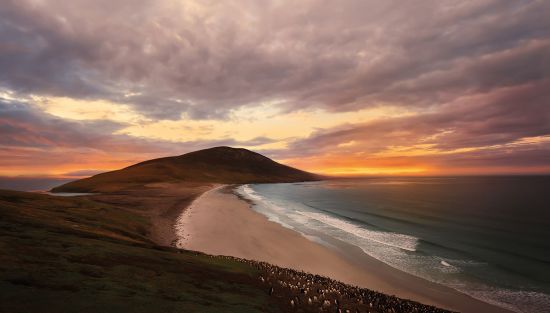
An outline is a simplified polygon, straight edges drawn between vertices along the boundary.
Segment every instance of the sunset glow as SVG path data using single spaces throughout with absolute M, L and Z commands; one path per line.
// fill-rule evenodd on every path
M 550 23 L 541 15 L 549 6 L 541 1 L 510 3 L 483 1 L 453 3 L 434 2 L 429 5 L 365 1 L 340 3 L 337 8 L 318 1 L 292 2 L 225 1 L 221 3 L 164 0 L 148 2 L 116 1 L 101 6 L 93 1 L 62 2 L 30 1 L 6 1 L 0 7 L 0 133 L 0 176 L 32 176 L 79 177 L 123 167 L 151 158 L 181 154 L 198 149 L 222 145 L 247 148 L 301 169 L 328 175 L 349 175 L 550 174 L 550 32 Z M 468 23 L 457 23 L 469 15 Z M 234 12 L 230 19 L 224 12 Z

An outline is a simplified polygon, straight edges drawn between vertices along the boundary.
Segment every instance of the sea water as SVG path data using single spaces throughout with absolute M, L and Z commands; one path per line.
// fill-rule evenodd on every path
M 550 176 L 532 176 L 528 177 L 436 177 L 344 179 L 305 183 L 279 184 L 254 184 L 240 186 L 237 191 L 254 203 L 253 208 L 271 220 L 302 233 L 308 238 L 323 243 L 323 237 L 357 246 L 365 253 L 397 269 L 439 284 L 450 287 L 480 300 L 518 312 L 550 312 Z M 311 236 L 312 232 L 323 236 Z

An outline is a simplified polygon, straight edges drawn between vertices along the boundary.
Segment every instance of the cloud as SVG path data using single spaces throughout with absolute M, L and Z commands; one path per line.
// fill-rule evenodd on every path
M 0 145 L 32 147 L 67 146 L 90 147 L 98 143 L 103 143 L 111 140 L 109 136 L 112 132 L 122 127 L 122 125 L 109 121 L 98 120 L 85 122 L 71 122 L 43 113 L 39 110 L 28 104 L 15 101 L 0 100 L 0 128 L 3 136 L 0 139 Z
M 80 178 L 92 176 L 100 173 L 104 171 L 98 170 L 77 170 L 79 171 L 74 171 L 62 174 L 64 175 L 62 176 L 69 177 Z
M 486 94 L 462 97 L 441 110 L 396 118 L 385 118 L 366 123 L 341 125 L 337 127 L 319 130 L 308 137 L 293 141 L 286 150 L 270 150 L 264 151 L 281 159 L 295 160 L 300 158 L 339 157 L 343 159 L 353 159 L 356 164 L 382 164 L 384 159 L 398 158 L 415 162 L 443 168 L 457 166 L 513 166 L 526 168 L 530 166 L 549 166 L 547 156 L 550 149 L 550 111 L 547 106 L 550 95 L 550 80 L 514 87 L 504 87 Z
M 0 172 L 5 175 L 22 173 L 27 174 L 40 173 L 60 175 L 64 177 L 80 176 L 125 166 L 148 159 L 164 156 L 177 155 L 196 150 L 215 146 L 226 145 L 246 147 L 275 142 L 271 139 L 266 137 L 259 137 L 244 141 L 231 139 L 187 141 L 183 143 L 134 137 L 122 134 L 115 134 L 123 125 L 104 120 L 70 121 L 45 113 L 28 102 L 0 99 L 0 148 Z
M 239 107 L 278 99 L 286 110 L 320 107 L 330 111 L 351 111 L 384 103 L 422 107 L 446 103 L 466 94 L 485 92 L 498 88 L 531 83 L 549 78 L 550 22 L 547 17 L 550 4 L 543 1 L 508 2 L 496 1 L 477 1 L 456 3 L 424 1 L 414 3 L 367 1 L 345 1 L 337 5 L 319 1 L 264 1 L 185 2 L 168 0 L 156 1 L 4 1 L 0 13 L 0 63 L 3 69 L 0 84 L 19 92 L 73 97 L 104 98 L 133 105 L 135 109 L 155 119 L 179 119 L 181 114 L 194 119 L 227 118 L 228 112 Z
M 79 0 L 69 1 L 5 0 L 0 7 L 0 92 L 7 91 L 17 100 L 0 100 L 1 161 L 8 167 L 21 169 L 41 155 L 43 168 L 70 161 L 87 169 L 110 168 L 150 157 L 178 154 L 215 145 L 254 147 L 276 143 L 287 148 L 262 150 L 270 156 L 295 161 L 325 158 L 325 164 L 352 163 L 367 165 L 404 166 L 415 162 L 422 165 L 468 167 L 486 165 L 527 167 L 545 165 L 543 155 L 548 151 L 550 82 L 550 1 L 502 1 L 494 0 L 449 2 L 428 0 L 411 2 L 346 0 L 336 4 L 323 1 L 273 1 Z M 321 111 L 325 114 L 367 112 L 380 108 L 407 113 L 403 116 L 383 116 L 329 126 L 325 119 L 316 131 L 271 137 L 267 127 L 246 137 L 234 130 L 241 126 L 235 116 L 248 112 L 274 112 L 278 117 Z M 120 107 L 116 114 L 96 120 L 77 120 L 78 109 L 61 118 L 44 113 L 45 108 L 32 105 L 36 99 L 71 99 L 58 109 L 63 111 L 70 105 L 109 103 L 104 111 L 110 113 L 111 105 Z M 181 142 L 163 140 L 153 136 L 158 129 L 197 133 L 192 136 L 171 136 Z M 222 139 L 212 140 L 211 124 L 218 120 L 233 124 L 223 129 Z M 59 169 L 64 174 L 81 169 L 76 167 Z M 273 130 L 286 128 L 282 119 Z M 198 120 L 201 129 L 188 127 Z

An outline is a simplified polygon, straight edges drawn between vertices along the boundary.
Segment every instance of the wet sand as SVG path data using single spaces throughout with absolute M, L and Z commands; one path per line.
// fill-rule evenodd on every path
M 267 262 L 279 266 L 291 268 L 325 276 L 358 286 L 460 312 L 511 312 L 475 299 L 451 289 L 419 278 L 397 270 L 363 253 L 355 246 L 344 247 L 352 257 L 345 257 L 338 253 L 338 248 L 329 248 L 306 238 L 299 233 L 283 227 L 251 209 L 249 203 L 240 199 L 226 187 L 220 186 L 206 192 L 197 198 L 178 218 L 176 223 L 177 247 L 217 255 L 225 255 Z

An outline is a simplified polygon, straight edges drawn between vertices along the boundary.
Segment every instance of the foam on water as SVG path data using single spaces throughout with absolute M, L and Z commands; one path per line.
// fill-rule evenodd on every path
M 400 234 L 378 231 L 374 231 L 366 229 L 354 224 L 341 219 L 332 217 L 322 213 L 312 212 L 297 211 L 297 213 L 338 229 L 363 239 L 373 241 L 385 245 L 409 251 L 416 251 L 416 246 L 418 242 L 418 239 L 414 237 Z
M 254 210 L 264 215 L 270 220 L 281 224 L 287 228 L 290 223 L 290 228 L 303 234 L 305 233 L 301 229 L 307 230 L 308 229 L 316 231 L 358 247 L 367 254 L 377 259 L 398 269 L 410 267 L 410 259 L 406 255 L 414 252 L 418 243 L 418 239 L 414 237 L 402 234 L 371 230 L 365 228 L 350 222 L 318 212 L 307 211 L 308 206 L 300 206 L 294 203 L 287 203 L 284 207 L 273 202 L 260 195 L 247 185 L 241 187 L 237 190 L 240 194 L 250 199 L 255 200 Z
M 244 185 L 238 188 L 238 190 L 240 193 L 241 194 L 252 200 L 257 200 L 261 201 L 265 199 L 259 195 L 248 185 Z
M 464 268 L 481 267 L 488 267 L 487 263 L 470 260 L 458 259 L 444 259 L 417 251 L 419 239 L 409 235 L 371 229 L 366 225 L 360 225 L 348 220 L 329 215 L 302 204 L 290 201 L 282 203 L 273 199 L 260 195 L 249 185 L 238 187 L 237 192 L 254 202 L 253 209 L 264 215 L 270 220 L 301 233 L 305 237 L 311 240 L 323 244 L 327 243 L 319 237 L 307 235 L 308 229 L 359 247 L 364 253 L 397 269 L 433 282 L 447 286 L 485 302 L 517 312 L 539 312 L 541 307 L 550 307 L 550 295 L 538 292 L 519 291 L 492 287 L 478 281 L 474 282 L 465 281 L 459 276 Z
M 268 210 L 262 209 L 257 206 L 253 206 L 253 209 L 259 213 L 267 217 L 269 221 L 277 223 L 288 229 L 297 230 L 293 226 L 288 224 L 281 220 L 281 216 L 284 216 L 285 213 L 283 208 L 277 206 L 272 204 L 267 201 L 261 196 L 254 192 L 248 185 L 245 185 L 240 187 L 237 191 L 241 195 L 246 197 L 250 200 L 254 200 L 257 203 L 262 203 Z

